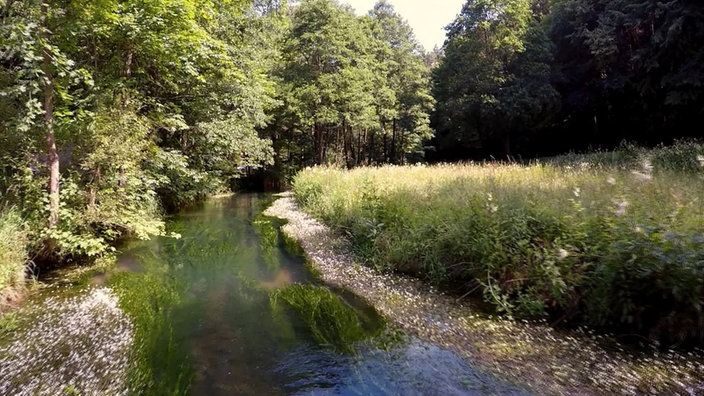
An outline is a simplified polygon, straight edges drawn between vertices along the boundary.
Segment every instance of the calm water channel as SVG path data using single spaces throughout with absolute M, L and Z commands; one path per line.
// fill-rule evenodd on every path
M 180 238 L 164 238 L 129 244 L 119 259 L 118 272 L 105 282 L 125 295 L 127 309 L 135 319 L 140 349 L 140 364 L 134 374 L 145 386 L 143 394 L 181 393 L 197 395 L 278 394 L 332 394 L 355 395 L 397 394 L 402 395 L 527 394 L 523 390 L 474 369 L 471 364 L 450 352 L 404 336 L 386 326 L 373 309 L 346 293 L 330 289 L 315 279 L 300 257 L 286 249 L 277 221 L 260 214 L 273 199 L 267 195 L 238 195 L 233 197 L 211 200 L 201 207 L 174 217 L 169 223 L 167 231 L 181 234 Z

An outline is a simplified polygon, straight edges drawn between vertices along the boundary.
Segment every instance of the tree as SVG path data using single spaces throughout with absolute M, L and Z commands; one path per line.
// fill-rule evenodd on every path
M 51 241 L 41 253 L 63 257 L 101 254 L 111 241 L 128 233 L 142 238 L 163 232 L 160 204 L 171 210 L 226 186 L 228 182 L 242 174 L 241 167 L 258 167 L 271 162 L 271 143 L 256 132 L 268 122 L 266 110 L 273 105 L 273 83 L 258 61 L 267 55 L 257 50 L 258 21 L 263 18 L 249 1 L 213 0 L 81 0 L 69 2 L 10 1 L 1 3 L 2 20 L 0 40 L 0 113 L 3 117 L 0 152 L 4 162 L 0 178 L 4 201 L 21 202 L 26 218 L 31 219 L 35 240 Z M 270 11 L 280 6 L 271 2 Z
M 27 136 L 18 140 L 23 148 L 34 152 L 33 158 L 38 158 L 38 132 L 42 131 L 45 143 L 45 166 L 47 170 L 48 214 L 46 223 L 49 229 L 55 229 L 59 222 L 60 198 L 60 158 L 57 146 L 57 127 L 65 130 L 70 129 L 81 117 L 74 107 L 85 93 L 86 86 L 91 84 L 90 74 L 85 70 L 78 68 L 60 47 L 60 42 L 71 26 L 58 23 L 65 10 L 48 2 L 31 1 L 27 2 L 11 2 L 6 3 L 2 11 L 1 41 L 0 72 L 3 76 L 2 95 L 10 100 L 13 115 L 4 128 L 15 129 Z
M 556 84 L 565 99 L 563 106 L 567 128 L 579 130 L 593 142 L 613 145 L 626 138 L 652 144 L 684 136 L 701 136 L 700 131 L 689 128 L 702 114 L 702 93 L 700 88 L 704 82 L 704 52 L 700 44 L 704 33 L 704 6 L 696 2 L 686 1 L 655 2 L 643 1 L 601 0 L 587 3 L 575 0 L 564 0 L 556 3 L 550 18 L 550 36 L 556 45 L 556 65 L 561 74 Z
M 377 62 L 384 67 L 382 76 L 386 89 L 391 91 L 386 95 L 380 94 L 377 109 L 384 145 L 384 162 L 399 163 L 404 164 L 408 155 L 422 155 L 425 142 L 432 137 L 433 133 L 429 126 L 429 114 L 433 109 L 435 101 L 430 95 L 429 70 L 425 63 L 424 52 L 416 40 L 410 26 L 401 17 L 387 1 L 380 0 L 369 13 L 376 25 L 373 36 L 380 41 L 386 50 L 377 52 Z M 390 143 L 386 141 L 389 129 L 391 133 Z
M 434 119 L 440 137 L 437 142 L 441 150 L 454 146 L 464 148 L 483 147 L 497 141 L 501 143 L 501 151 L 505 158 L 511 158 L 511 135 L 515 133 L 525 133 L 539 123 L 556 107 L 557 95 L 550 83 L 550 70 L 551 55 L 548 41 L 540 24 L 541 15 L 535 13 L 530 0 L 497 1 L 493 0 L 469 0 L 463 7 L 462 11 L 454 22 L 447 27 L 447 40 L 444 47 L 444 56 L 433 75 L 433 93 L 439 104 Z
M 277 111 L 275 125 L 284 131 L 288 143 L 279 146 L 288 153 L 288 161 L 298 161 L 298 165 L 333 163 L 350 167 L 362 164 L 383 163 L 403 163 L 410 157 L 417 158 L 422 155 L 423 144 L 431 135 L 428 118 L 433 102 L 429 94 L 428 70 L 424 63 L 422 50 L 415 41 L 410 26 L 396 14 L 388 3 L 380 2 L 366 17 L 356 18 L 350 9 L 328 0 L 303 1 L 296 9 L 292 17 L 292 27 L 283 47 L 283 63 L 278 73 L 282 81 L 280 93 L 282 104 Z
M 366 108 L 370 108 L 372 99 L 370 94 L 371 74 L 368 67 L 371 63 L 367 50 L 368 42 L 357 19 L 352 12 L 329 0 L 303 1 L 295 10 L 291 32 L 284 46 L 284 63 L 280 72 L 283 82 L 284 113 L 288 114 L 290 128 L 310 132 L 309 138 L 313 154 L 312 162 L 322 164 L 336 156 L 336 161 L 343 161 L 344 152 L 329 150 L 337 146 L 342 147 L 343 137 L 353 125 L 360 122 Z

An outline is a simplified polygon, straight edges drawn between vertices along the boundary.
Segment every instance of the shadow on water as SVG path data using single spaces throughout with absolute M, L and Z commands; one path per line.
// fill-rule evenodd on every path
M 374 309 L 349 293 L 329 288 L 311 275 L 301 257 L 287 249 L 279 230 L 282 222 L 261 215 L 272 199 L 269 195 L 246 194 L 209 201 L 201 207 L 175 217 L 169 222 L 168 231 L 180 234 L 181 238 L 164 238 L 129 244 L 119 259 L 118 269 L 106 281 L 119 292 L 123 308 L 134 318 L 137 341 L 133 356 L 132 391 L 139 394 L 195 394 L 199 395 L 276 394 L 525 394 L 520 389 L 474 370 L 470 364 L 452 353 L 397 334 L 386 327 Z

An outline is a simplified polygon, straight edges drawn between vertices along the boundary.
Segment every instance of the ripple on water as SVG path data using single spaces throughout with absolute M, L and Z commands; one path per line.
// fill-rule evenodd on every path
M 315 347 L 298 348 L 286 356 L 285 361 L 276 369 L 277 373 L 289 379 L 287 389 L 294 395 L 383 395 L 528 395 L 532 394 L 510 383 L 501 381 L 489 374 L 479 371 L 462 358 L 450 351 L 416 339 L 412 339 L 407 343 L 386 350 L 364 345 L 357 355 L 346 355 Z

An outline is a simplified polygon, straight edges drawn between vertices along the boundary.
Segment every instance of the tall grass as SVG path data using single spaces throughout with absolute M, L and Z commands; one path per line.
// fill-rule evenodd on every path
M 369 168 L 348 171 L 320 168 L 305 170 L 294 178 L 295 197 L 309 212 L 352 236 L 359 254 L 379 269 L 406 272 L 433 282 L 451 281 L 465 284 L 465 291 L 481 290 L 486 299 L 510 315 L 528 317 L 546 316 L 639 335 L 668 344 L 686 342 L 704 344 L 704 223 L 704 146 L 684 144 L 652 151 L 630 148 L 631 152 L 595 155 L 590 163 L 590 157 L 567 156 L 526 166 L 483 164 Z
M 10 289 L 21 287 L 24 285 L 27 260 L 27 253 L 26 248 L 27 240 L 27 236 L 23 221 L 17 212 L 13 210 L 0 211 L 0 295 Z

